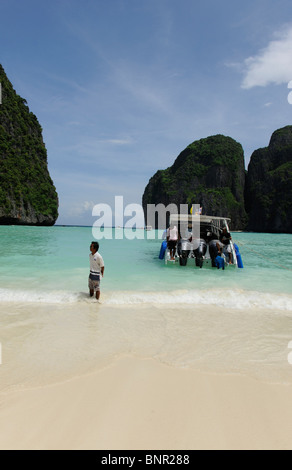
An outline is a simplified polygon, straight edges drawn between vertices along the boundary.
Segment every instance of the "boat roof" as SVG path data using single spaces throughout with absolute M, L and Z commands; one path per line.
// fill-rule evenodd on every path
M 193 222 L 208 223 L 212 223 L 212 221 L 223 221 L 230 222 L 231 220 L 230 218 L 226 217 L 221 217 L 205 215 L 201 215 L 175 214 L 171 214 L 170 217 L 170 223 L 179 222 Z

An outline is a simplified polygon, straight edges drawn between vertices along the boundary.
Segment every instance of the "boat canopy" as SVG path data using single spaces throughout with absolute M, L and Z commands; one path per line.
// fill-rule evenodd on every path
M 194 223 L 198 222 L 203 223 L 213 223 L 216 225 L 221 225 L 221 221 L 224 226 L 224 222 L 230 222 L 231 220 L 232 219 L 226 217 L 222 217 L 203 215 L 199 215 L 177 214 L 171 214 L 170 217 L 170 223 Z
M 170 225 L 178 225 L 179 232 L 182 236 L 184 238 L 186 231 L 190 229 L 190 226 L 194 238 L 201 238 L 207 240 L 215 239 L 219 239 L 221 232 L 225 226 L 229 232 L 229 228 L 228 224 L 231 220 L 230 218 L 204 215 L 178 214 L 170 214 Z

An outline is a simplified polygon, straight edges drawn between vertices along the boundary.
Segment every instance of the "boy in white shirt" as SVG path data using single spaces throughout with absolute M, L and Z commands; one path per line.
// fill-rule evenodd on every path
M 91 298 L 94 294 L 96 291 L 96 299 L 99 300 L 100 296 L 100 276 L 104 277 L 104 262 L 102 256 L 98 252 L 99 246 L 98 242 L 92 242 L 90 246 L 90 250 L 91 252 L 89 256 L 90 264 L 90 271 L 88 283 Z

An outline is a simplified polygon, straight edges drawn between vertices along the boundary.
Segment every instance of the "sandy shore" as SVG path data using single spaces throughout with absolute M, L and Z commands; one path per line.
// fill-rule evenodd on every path
M 241 376 L 208 375 L 189 370 L 176 369 L 162 365 L 154 361 L 127 357 L 119 360 L 112 366 L 93 374 L 76 378 L 63 383 L 0 395 L 0 449 L 7 449 L 138 449 L 142 450 L 239 449 L 292 449 L 292 386 L 266 384 Z

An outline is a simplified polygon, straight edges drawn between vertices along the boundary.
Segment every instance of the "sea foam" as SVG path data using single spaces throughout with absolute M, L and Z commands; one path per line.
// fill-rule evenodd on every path
M 182 304 L 189 305 L 214 305 L 221 307 L 235 309 L 247 309 L 252 308 L 277 310 L 286 311 L 292 311 L 292 296 L 281 294 L 277 294 L 247 291 L 236 289 L 230 290 L 214 290 L 211 292 L 208 290 L 193 291 L 185 290 L 173 291 L 169 293 L 163 292 L 118 292 L 106 298 L 105 303 L 109 305 L 136 305 L 143 304 L 172 305 Z
M 203 305 L 218 306 L 218 307 L 243 310 L 255 308 L 260 309 L 278 310 L 292 313 L 292 296 L 285 294 L 257 292 L 258 291 L 247 291 L 239 289 L 218 289 L 216 290 L 177 290 L 169 292 L 149 291 L 134 291 L 102 292 L 101 298 L 102 304 L 110 306 L 145 305 L 167 306 L 186 305 L 190 306 Z M 80 302 L 87 302 L 89 297 L 87 292 L 51 291 L 44 292 L 27 290 L 21 291 L 15 291 L 8 289 L 0 289 L 0 302 L 31 303 L 64 304 Z
M 52 291 L 46 292 L 27 290 L 19 291 L 21 290 L 16 291 L 8 289 L 0 289 L 0 302 L 5 302 L 28 303 L 39 303 L 58 304 L 74 302 L 78 301 L 80 299 L 80 295 L 81 294 L 67 291 Z

